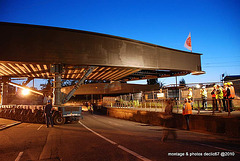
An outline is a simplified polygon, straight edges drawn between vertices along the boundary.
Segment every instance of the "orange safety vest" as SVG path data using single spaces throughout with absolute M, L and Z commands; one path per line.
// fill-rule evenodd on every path
M 233 86 L 232 86 L 228 88 L 230 89 L 230 94 L 229 98 L 234 98 L 235 96 L 235 90 Z
M 216 90 L 215 89 L 211 92 L 212 98 L 215 98 L 216 96 L 215 92 Z
M 185 108 L 183 108 L 183 115 L 192 114 L 192 108 L 191 103 L 185 103 Z

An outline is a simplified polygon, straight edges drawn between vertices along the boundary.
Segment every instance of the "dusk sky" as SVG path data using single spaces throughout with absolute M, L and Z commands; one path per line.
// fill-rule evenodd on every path
M 5 22 L 10 22 L 58 27 L 82 30 L 108 34 L 133 39 L 175 49 L 189 51 L 184 47 L 184 43 L 190 31 L 192 38 L 192 44 L 193 52 L 204 54 L 201 56 L 202 64 L 202 69 L 206 74 L 198 76 L 194 76 L 190 75 L 182 77 L 178 77 L 178 81 L 183 77 L 187 83 L 216 82 L 220 80 L 220 76 L 224 73 L 228 75 L 240 75 L 240 0 L 145 0 L 54 0 L 0 0 L 0 21 Z M 171 83 L 175 83 L 175 78 L 164 78 L 159 80 L 167 84 Z

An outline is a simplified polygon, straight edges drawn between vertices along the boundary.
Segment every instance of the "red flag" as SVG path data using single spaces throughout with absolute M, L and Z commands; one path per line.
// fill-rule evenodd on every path
M 184 47 L 185 47 L 189 50 L 192 51 L 191 38 L 191 34 L 190 32 L 185 42 Z

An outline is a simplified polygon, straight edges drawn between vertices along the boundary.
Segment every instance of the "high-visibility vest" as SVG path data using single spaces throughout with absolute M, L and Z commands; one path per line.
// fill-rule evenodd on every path
M 192 91 L 189 91 L 187 97 L 188 99 L 192 99 Z
M 192 108 L 191 103 L 185 103 L 185 107 L 183 109 L 183 115 L 192 114 Z
M 216 97 L 215 91 L 214 89 L 211 93 L 213 99 L 214 98 Z
M 216 99 L 223 99 L 223 93 L 222 88 L 217 89 L 217 93 L 216 91 L 217 95 L 216 93 Z
M 204 89 L 202 89 L 201 92 L 202 98 L 207 98 L 207 91 Z
M 233 86 L 232 86 L 228 88 L 230 89 L 230 94 L 229 98 L 234 98 L 235 96 L 235 90 Z

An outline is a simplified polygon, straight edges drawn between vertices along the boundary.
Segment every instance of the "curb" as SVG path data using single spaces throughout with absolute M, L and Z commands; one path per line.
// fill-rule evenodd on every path
M 16 125 L 21 124 L 21 122 L 14 122 L 14 123 L 6 125 L 4 125 L 0 126 L 0 131 L 1 131 L 8 128 Z

